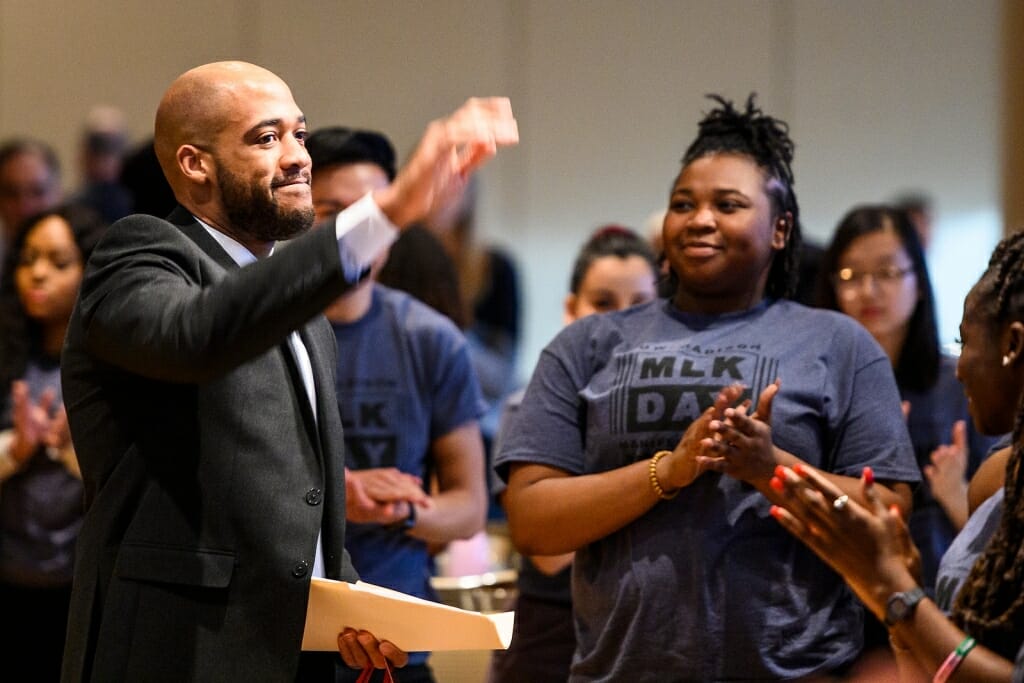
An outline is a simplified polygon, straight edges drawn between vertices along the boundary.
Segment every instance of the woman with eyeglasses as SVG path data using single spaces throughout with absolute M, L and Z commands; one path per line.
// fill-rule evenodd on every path
M 965 394 L 955 375 L 956 359 L 941 352 L 937 330 L 934 299 L 922 246 L 909 217 L 897 208 L 881 205 L 854 206 L 841 220 L 823 258 L 818 291 L 819 305 L 848 314 L 864 326 L 889 356 L 904 405 L 908 429 L 925 481 L 917 488 L 909 524 L 913 540 L 920 550 L 923 587 L 937 600 L 949 600 L 943 586 L 935 586 L 938 562 L 968 517 L 967 482 L 995 441 L 976 432 L 970 419 Z M 868 644 L 885 645 L 883 628 L 869 629 Z

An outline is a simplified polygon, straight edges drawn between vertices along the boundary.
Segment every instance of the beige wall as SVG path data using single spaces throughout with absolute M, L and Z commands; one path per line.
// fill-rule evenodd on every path
M 1003 50 L 1002 63 L 1002 79 L 1004 86 L 1004 99 L 1002 124 L 1003 142 L 1001 146 L 1002 158 L 1002 200 L 1004 212 L 1004 231 L 1009 232 L 1024 229 L 1024 137 L 1024 45 L 1020 38 L 1024 33 L 1024 3 L 1019 0 L 1003 0 L 1002 43 Z
M 237 57 L 266 65 L 286 78 L 314 126 L 339 123 L 377 127 L 389 133 L 404 154 L 426 122 L 474 94 L 510 94 L 521 125 L 522 146 L 504 155 L 484 173 L 481 233 L 508 248 L 521 263 L 527 306 L 524 372 L 559 325 L 559 309 L 575 247 L 596 224 L 614 220 L 639 227 L 651 212 L 663 206 L 682 151 L 695 132 L 705 93 L 719 92 L 739 100 L 756 89 L 766 110 L 788 120 L 797 144 L 796 178 L 807 232 L 824 241 L 839 216 L 855 202 L 885 200 L 904 188 L 923 188 L 937 199 L 941 228 L 949 236 L 961 225 L 981 225 L 976 252 L 958 252 L 965 280 L 974 279 L 991 244 L 984 222 L 1000 215 L 1000 6 L 1015 0 L 944 1 L 940 0 L 717 0 L 502 0 L 274 2 L 260 0 L 151 2 L 142 0 L 0 0 L 0 137 L 24 132 L 50 139 L 62 152 L 73 185 L 73 144 L 79 123 L 92 103 L 108 102 L 125 108 L 137 137 L 147 134 L 160 93 L 177 74 L 200 62 Z M 948 297 L 955 310 L 964 285 L 956 283 Z

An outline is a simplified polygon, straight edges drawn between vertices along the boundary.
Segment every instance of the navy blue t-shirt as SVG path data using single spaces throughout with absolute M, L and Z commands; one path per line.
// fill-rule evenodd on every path
M 868 332 L 848 317 L 786 301 L 767 301 L 748 311 L 714 316 L 681 313 L 668 301 L 659 300 L 621 312 L 587 317 L 565 328 L 543 352 L 510 432 L 496 460 L 499 473 L 506 477 L 509 462 L 531 462 L 556 467 L 574 475 L 610 471 L 650 457 L 660 449 L 672 449 L 691 422 L 711 405 L 720 388 L 741 381 L 754 399 L 777 377 L 782 387 L 773 404 L 771 422 L 773 444 L 826 471 L 856 477 L 869 465 L 878 479 L 916 483 L 920 477 L 900 408 L 900 400 L 889 360 Z M 717 473 L 705 473 L 671 500 L 663 501 L 621 530 L 578 550 L 573 563 L 573 601 L 578 642 L 571 681 L 743 680 L 800 677 L 834 669 L 852 660 L 862 647 L 862 608 L 839 577 L 769 515 L 770 502 L 749 484 Z
M 426 485 L 432 469 L 430 442 L 479 417 L 484 408 L 463 335 L 450 320 L 405 293 L 375 284 L 370 309 L 360 320 L 350 324 L 332 324 L 339 345 L 337 391 L 346 444 L 346 466 L 354 470 L 390 467 L 421 477 Z M 363 580 L 423 598 L 436 599 L 430 586 L 431 566 L 426 543 L 395 529 L 380 525 L 348 523 L 345 544 L 355 568 Z

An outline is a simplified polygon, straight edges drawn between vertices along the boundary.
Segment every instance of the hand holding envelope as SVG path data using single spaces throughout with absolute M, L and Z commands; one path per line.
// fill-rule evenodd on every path
M 425 651 L 489 649 L 507 649 L 512 637 L 514 613 L 481 614 L 425 600 L 363 582 L 352 583 L 314 578 L 311 584 L 302 649 L 309 651 L 332 651 L 337 649 L 337 635 L 347 628 L 369 631 L 381 641 L 389 641 L 406 652 Z

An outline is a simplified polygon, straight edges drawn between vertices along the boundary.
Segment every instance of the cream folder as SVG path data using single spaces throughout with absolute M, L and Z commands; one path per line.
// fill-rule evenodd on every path
M 380 640 L 388 640 L 406 652 L 421 651 L 507 649 L 512 637 L 514 612 L 486 614 L 459 609 L 360 581 L 354 584 L 326 579 L 312 578 L 302 649 L 309 651 L 337 651 L 337 635 L 346 627 L 369 631 Z

